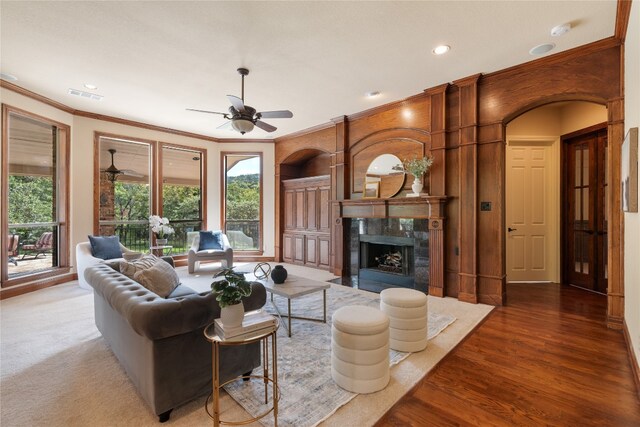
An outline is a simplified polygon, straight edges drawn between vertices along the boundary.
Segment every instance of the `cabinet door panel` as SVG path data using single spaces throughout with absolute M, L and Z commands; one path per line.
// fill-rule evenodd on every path
M 291 190 L 286 190 L 284 194 L 284 211 L 285 229 L 295 229 L 295 224 L 294 220 L 295 218 L 295 206 L 294 199 L 295 193 Z
M 305 264 L 311 266 L 316 266 L 317 264 L 316 254 L 317 240 L 315 236 L 306 236 L 306 243 Z
M 293 263 L 304 263 L 304 235 L 293 235 Z
M 330 269 L 330 236 L 318 236 L 318 246 L 317 244 L 318 251 L 318 266 L 325 269 Z
M 295 190 L 295 216 L 296 220 L 295 229 L 306 229 L 305 213 L 306 215 L 305 202 L 305 198 L 306 192 L 303 188 L 302 190 Z
M 329 204 L 330 196 L 330 187 L 322 187 L 318 190 L 319 192 L 319 204 L 318 208 L 319 222 L 319 230 L 322 232 L 330 232 L 330 208 Z
M 283 260 L 286 262 L 293 262 L 293 237 L 290 235 L 284 234 L 283 237 Z
M 316 201 L 317 193 L 316 188 L 308 188 L 306 191 L 306 210 L 307 230 L 312 231 L 317 231 L 317 214 L 316 209 L 317 205 Z

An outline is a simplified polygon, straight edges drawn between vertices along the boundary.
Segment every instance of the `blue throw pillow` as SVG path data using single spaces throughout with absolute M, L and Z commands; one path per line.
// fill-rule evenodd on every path
M 199 250 L 223 250 L 222 235 L 222 231 L 200 231 Z
M 92 255 L 97 258 L 100 258 L 105 260 L 117 258 L 122 258 L 122 251 L 120 245 L 118 236 L 88 236 L 92 250 Z

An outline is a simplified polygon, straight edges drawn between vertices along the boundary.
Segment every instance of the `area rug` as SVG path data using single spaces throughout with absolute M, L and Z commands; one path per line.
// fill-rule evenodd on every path
M 349 305 L 379 306 L 379 295 L 347 288 L 337 285 L 333 285 L 327 292 L 328 324 L 293 319 L 293 335 L 289 339 L 286 329 L 281 327 L 278 332 L 278 381 L 280 393 L 278 425 L 305 427 L 315 426 L 357 395 L 339 387 L 332 381 L 330 360 L 331 348 L 331 316 L 336 309 Z M 256 416 L 266 411 L 270 405 L 264 405 L 264 386 L 258 381 L 248 383 L 237 381 L 227 386 L 226 390 L 251 416 Z M 322 318 L 322 293 L 315 293 L 292 301 L 292 310 L 294 315 L 316 318 Z M 429 313 L 428 322 L 428 338 L 432 339 L 456 320 L 454 316 L 444 313 Z M 394 366 L 411 354 L 390 350 L 390 366 Z M 275 301 L 281 313 L 286 312 L 286 299 L 275 296 Z M 260 421 L 264 426 L 274 426 L 273 417 L 265 417 Z M 254 370 L 255 375 L 262 375 L 262 368 Z M 269 303 L 266 305 L 267 311 L 275 312 Z
M 5 427 L 40 426 L 54 427 L 83 426 L 113 426 L 158 427 L 157 419 L 139 395 L 119 363 L 96 328 L 94 320 L 92 291 L 81 289 L 75 281 L 0 301 L 0 426 Z M 491 311 L 492 307 L 481 304 L 467 304 L 452 298 L 430 298 L 428 302 L 430 313 L 446 313 L 456 317 L 456 321 L 429 342 L 427 351 L 410 354 L 404 361 L 391 367 L 391 380 L 385 389 L 377 393 L 357 395 L 318 426 L 321 427 L 371 426 L 418 381 L 422 378 Z M 212 424 L 204 409 L 206 395 L 173 410 L 168 425 L 186 427 Z M 245 419 L 250 415 L 226 393 L 222 393 L 221 408 L 223 418 L 231 420 Z M 329 273 L 298 266 L 285 265 L 291 274 L 325 281 L 335 277 Z M 206 288 L 211 281 L 212 274 L 206 270 L 190 277 Z M 295 322 L 294 335 L 301 331 L 300 326 L 310 322 Z M 280 354 L 284 355 L 282 348 L 284 340 L 279 338 Z M 181 267 L 178 274 L 186 276 L 186 268 Z M 299 369 L 294 374 L 305 375 L 306 369 Z M 278 426 L 293 425 L 279 420 Z M 281 369 L 281 382 L 285 378 Z

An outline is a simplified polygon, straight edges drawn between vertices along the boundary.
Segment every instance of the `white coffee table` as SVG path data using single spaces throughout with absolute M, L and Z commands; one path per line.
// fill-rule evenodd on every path
M 292 334 L 291 319 L 309 320 L 326 323 L 327 316 L 326 313 L 326 290 L 330 288 L 330 283 L 317 281 L 297 276 L 289 275 L 284 284 L 276 284 L 270 279 L 256 279 L 253 273 L 246 274 L 247 280 L 256 281 L 262 283 L 265 287 L 266 291 L 270 293 L 270 300 L 275 310 L 283 325 L 287 330 L 289 338 Z M 323 293 L 323 315 L 322 319 L 297 316 L 291 316 L 291 300 L 320 291 Z M 280 296 L 287 298 L 287 314 L 282 314 L 274 302 L 274 294 Z M 282 317 L 287 317 L 289 321 L 285 324 L 283 321 Z

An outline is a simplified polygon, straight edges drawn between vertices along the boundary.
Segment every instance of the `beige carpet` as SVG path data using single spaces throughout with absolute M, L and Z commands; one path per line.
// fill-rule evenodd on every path
M 93 299 L 91 291 L 80 289 L 75 281 L 6 300 L 0 301 L 0 425 L 4 426 L 158 426 L 157 420 L 139 396 L 95 327 L 93 319 Z M 391 383 L 383 391 L 369 395 L 359 395 L 320 425 L 333 426 L 364 426 L 373 424 L 407 391 L 422 377 L 476 325 L 492 310 L 490 306 L 466 304 L 450 298 L 441 299 L 429 297 L 429 310 L 453 314 L 458 319 L 443 332 L 430 342 L 428 350 L 410 355 L 406 360 L 391 369 Z M 204 397 L 174 410 L 167 425 L 193 426 L 211 424 L 203 408 Z M 225 395 L 221 406 L 225 418 L 237 419 L 244 417 L 244 412 L 232 399 Z M 329 273 L 287 265 L 287 269 L 293 274 L 324 280 L 334 277 Z M 210 271 L 202 271 L 200 279 L 192 278 L 196 282 L 208 281 Z

